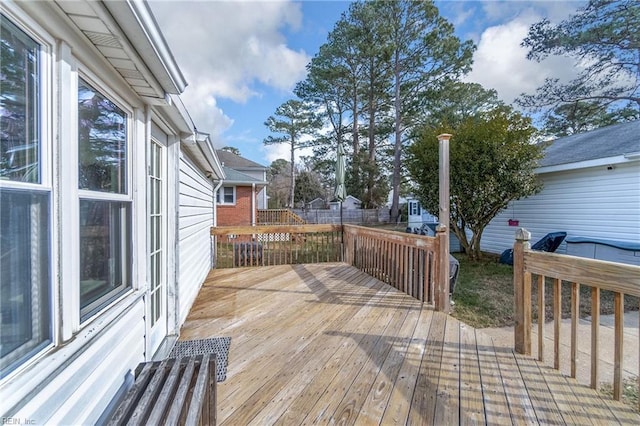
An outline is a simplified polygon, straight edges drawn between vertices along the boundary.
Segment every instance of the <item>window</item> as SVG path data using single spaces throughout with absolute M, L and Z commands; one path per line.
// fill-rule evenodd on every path
M 216 200 L 217 204 L 235 204 L 235 187 L 231 186 L 223 186 L 217 191 L 216 196 Z
M 40 183 L 39 156 L 39 137 L 40 119 L 38 98 L 39 92 L 39 58 L 40 46 L 25 33 L 3 16 L 1 22 L 2 47 L 0 115 L 2 119 L 0 123 L 0 179 L 34 183 Z
M 413 216 L 420 215 L 421 215 L 421 207 L 418 201 L 409 201 L 409 215 Z
M 42 183 L 42 156 L 40 92 L 40 58 L 41 46 L 4 16 L 0 15 L 1 47 L 0 77 L 0 206 L 0 306 L 0 378 L 5 376 L 34 354 L 52 341 L 50 266 L 50 188 Z
M 78 91 L 79 139 L 79 188 L 83 189 L 123 194 L 126 193 L 126 126 L 127 116 L 121 109 L 86 83 L 80 80 Z
M 131 204 L 127 187 L 127 115 L 123 110 L 80 78 L 78 88 L 78 142 L 79 156 L 78 183 L 80 191 L 80 298 L 81 320 L 85 319 L 131 287 Z
M 149 173 L 149 229 L 150 239 L 149 243 L 150 257 L 150 274 L 149 279 L 151 306 L 150 318 L 151 326 L 155 325 L 160 318 L 163 312 L 163 287 L 164 279 L 163 250 L 164 244 L 163 221 L 163 206 L 164 202 L 163 197 L 163 183 L 164 171 L 162 165 L 163 154 L 161 145 L 154 141 L 151 141 L 151 149 Z

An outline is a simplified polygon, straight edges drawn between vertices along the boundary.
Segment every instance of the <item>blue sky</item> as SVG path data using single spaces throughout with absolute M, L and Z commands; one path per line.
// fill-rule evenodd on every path
M 280 104 L 294 96 L 290 93 L 296 82 L 304 79 L 306 65 L 323 43 L 341 14 L 348 9 L 349 1 L 232 1 L 148 0 L 167 41 L 189 84 L 182 98 L 199 130 L 210 133 L 217 148 L 228 145 L 238 148 L 244 157 L 265 165 L 278 158 L 288 158 L 287 147 L 283 145 L 265 147 L 262 142 L 269 133 L 263 123 Z M 547 77 L 569 78 L 575 73 L 576 64 L 568 58 L 551 58 L 541 64 L 525 60 L 526 51 L 519 46 L 530 25 L 545 17 L 556 22 L 568 16 L 585 3 L 581 1 L 528 1 L 476 0 L 464 1 L 442 0 L 436 2 L 441 14 L 453 24 L 460 39 L 472 39 L 477 46 L 473 70 L 465 79 L 497 90 L 500 97 L 509 103 L 521 92 L 532 92 Z

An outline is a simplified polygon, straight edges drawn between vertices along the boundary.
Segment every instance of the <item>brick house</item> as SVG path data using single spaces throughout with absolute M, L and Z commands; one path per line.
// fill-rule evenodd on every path
M 228 151 L 217 150 L 217 154 L 220 161 L 226 177 L 216 192 L 216 206 L 217 226 L 228 226 L 255 225 L 257 220 L 257 211 L 266 207 L 267 203 L 266 188 L 266 174 L 267 168 L 259 164 Z

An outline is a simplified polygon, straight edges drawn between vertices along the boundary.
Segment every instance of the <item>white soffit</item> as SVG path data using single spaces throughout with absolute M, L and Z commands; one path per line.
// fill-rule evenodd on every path
M 57 1 L 58 4 L 71 20 L 128 83 L 139 96 L 146 98 L 156 98 L 163 102 L 165 98 L 165 91 L 145 65 L 143 61 L 136 53 L 134 48 L 130 46 L 126 37 L 111 15 L 98 2 L 66 1 Z

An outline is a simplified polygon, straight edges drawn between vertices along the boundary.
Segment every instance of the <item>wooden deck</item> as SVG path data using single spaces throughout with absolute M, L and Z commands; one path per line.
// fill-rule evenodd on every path
M 213 270 L 198 296 L 181 332 L 181 340 L 223 336 L 232 337 L 227 379 L 218 386 L 218 424 L 235 425 L 368 424 L 607 424 L 640 424 L 640 416 L 621 403 L 601 398 L 592 390 L 529 358 L 495 347 L 489 337 L 447 315 L 440 313 L 360 271 L 343 263 L 328 263 Z

